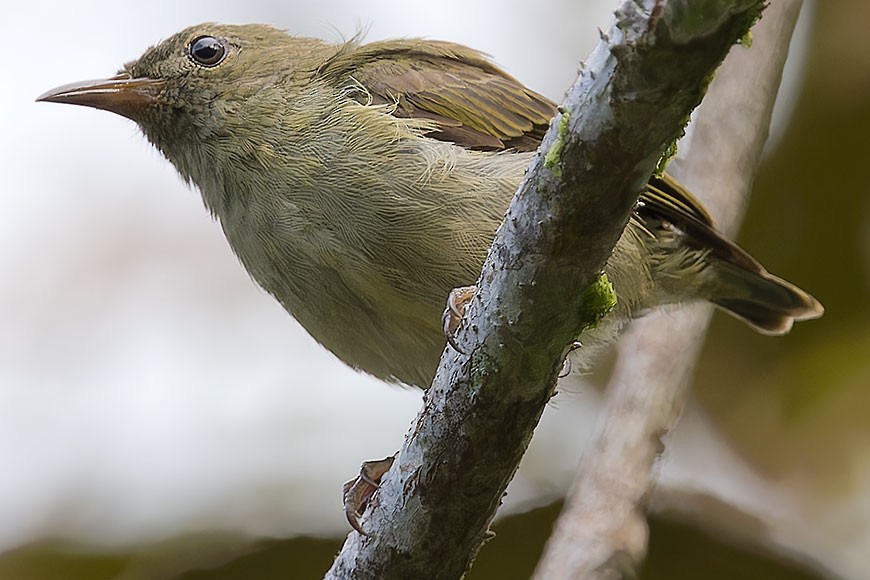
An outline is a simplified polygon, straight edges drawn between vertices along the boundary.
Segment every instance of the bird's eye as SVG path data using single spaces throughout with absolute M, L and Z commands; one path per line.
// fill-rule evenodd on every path
M 206 67 L 212 67 L 218 65 L 225 57 L 227 52 L 226 47 L 223 41 L 211 36 L 200 36 L 192 41 L 189 46 L 189 55 L 196 63 Z

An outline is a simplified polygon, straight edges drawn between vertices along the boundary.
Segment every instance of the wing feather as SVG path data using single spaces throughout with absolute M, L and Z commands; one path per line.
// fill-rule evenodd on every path
M 556 113 L 555 103 L 531 90 L 496 66 L 482 53 L 454 43 L 416 39 L 386 40 L 363 45 L 354 39 L 340 47 L 336 54 L 320 69 L 319 74 L 336 75 L 338 81 L 358 84 L 366 89 L 357 98 L 362 102 L 369 100 L 375 104 L 395 103 L 395 115 L 408 118 L 421 118 L 433 121 L 438 129 L 427 136 L 451 142 L 470 149 L 494 151 L 501 150 L 532 151 L 537 149 L 551 119 Z M 656 229 L 664 222 L 681 229 L 690 245 L 708 249 L 719 257 L 753 272 L 764 271 L 758 262 L 716 230 L 712 218 L 695 197 L 668 174 L 651 177 L 639 200 L 635 213 L 643 223 Z
M 362 45 L 355 38 L 342 47 L 320 70 L 320 74 L 333 75 L 356 81 L 366 89 L 368 95 L 360 95 L 360 100 L 369 98 L 375 103 L 396 103 L 396 116 L 434 120 L 439 130 L 430 135 L 434 138 L 452 141 L 461 146 L 473 149 L 531 151 L 536 149 L 556 111 L 554 103 L 526 87 L 492 63 L 481 53 L 454 43 L 416 39 L 391 40 Z

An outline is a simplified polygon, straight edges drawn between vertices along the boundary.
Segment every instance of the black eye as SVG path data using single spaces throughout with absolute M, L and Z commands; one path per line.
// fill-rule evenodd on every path
M 198 64 L 208 67 L 212 67 L 218 65 L 226 57 L 226 48 L 223 41 L 214 37 L 208 36 L 202 36 L 193 40 L 189 46 L 189 53 L 191 58 Z

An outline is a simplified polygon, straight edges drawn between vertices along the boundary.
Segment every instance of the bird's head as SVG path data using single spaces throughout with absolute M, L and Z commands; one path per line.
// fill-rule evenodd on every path
M 271 118 L 283 103 L 291 102 L 315 71 L 328 45 L 319 40 L 291 36 L 280 30 L 261 24 L 239 25 L 202 24 L 185 29 L 147 50 L 141 57 L 126 64 L 116 75 L 109 78 L 67 84 L 48 91 L 36 99 L 42 101 L 82 105 L 113 112 L 135 121 L 149 139 L 174 162 L 182 151 L 202 147 L 204 142 L 214 143 L 244 137 L 247 127 L 267 128 L 276 121 Z

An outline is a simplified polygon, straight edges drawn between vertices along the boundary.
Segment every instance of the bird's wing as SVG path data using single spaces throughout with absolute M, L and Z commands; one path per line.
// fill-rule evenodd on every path
M 691 226 L 702 226 L 713 227 L 714 223 L 712 218 L 699 201 L 670 175 L 665 173 L 660 176 L 652 176 L 648 183 L 647 189 L 640 200 L 650 211 L 657 213 L 682 229 L 691 229 Z
M 700 202 L 670 175 L 666 174 L 651 177 L 644 192 L 640 196 L 636 213 L 645 221 L 652 219 L 665 222 L 680 229 L 686 235 L 685 242 L 693 246 L 708 250 L 719 258 L 752 272 L 759 274 L 765 273 L 763 267 L 744 250 L 726 238 L 716 228 L 712 218 Z
M 556 104 L 529 89 L 493 64 L 481 52 L 453 43 L 415 39 L 381 41 L 362 45 L 356 39 L 346 43 L 318 72 L 324 75 L 334 75 L 337 81 L 346 83 L 350 93 L 360 101 L 396 105 L 394 114 L 401 117 L 426 119 L 434 122 L 438 129 L 427 136 L 477 150 L 503 150 L 532 151 L 538 147 L 551 119 L 556 113 Z M 639 218 L 649 224 L 651 220 L 669 223 L 684 232 L 692 245 L 707 249 L 754 272 L 761 266 L 716 230 L 712 218 L 697 199 L 669 175 L 652 176 L 640 197 L 636 211 Z M 354 94 L 354 83 L 361 88 Z
M 343 46 L 320 70 L 321 74 L 338 75 L 340 81 L 357 83 L 363 89 L 353 96 L 361 101 L 369 101 L 375 104 L 396 104 L 394 115 L 409 118 L 421 118 L 433 121 L 438 130 L 427 135 L 433 138 L 453 142 L 468 149 L 533 151 L 537 148 L 556 109 L 556 105 L 546 98 L 525 87 L 518 81 L 494 65 L 481 53 L 457 44 L 417 39 L 383 41 L 362 45 L 353 40 Z

